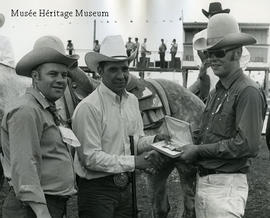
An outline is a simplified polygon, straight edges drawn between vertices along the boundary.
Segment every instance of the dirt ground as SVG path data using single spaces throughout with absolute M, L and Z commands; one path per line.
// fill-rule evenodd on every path
M 270 218 L 270 162 L 268 158 L 269 154 L 266 146 L 264 137 L 263 136 L 261 148 L 258 157 L 253 160 L 253 165 L 250 172 L 248 176 L 249 182 L 249 196 L 246 209 L 245 218 Z M 168 185 L 169 197 L 171 206 L 171 210 L 169 214 L 168 218 L 181 218 L 182 206 L 181 190 L 178 176 L 175 170 L 168 179 Z M 144 176 L 139 176 L 137 185 L 138 197 L 138 206 L 141 211 L 139 218 L 150 218 L 150 210 L 151 204 L 149 199 L 147 195 L 146 187 L 145 178 Z M 68 218 L 77 218 L 76 197 L 73 197 L 69 202 L 68 214 Z M 0 193 L 0 206 L 2 204 L 4 197 L 7 192 L 7 185 L 5 185 L 3 189 Z

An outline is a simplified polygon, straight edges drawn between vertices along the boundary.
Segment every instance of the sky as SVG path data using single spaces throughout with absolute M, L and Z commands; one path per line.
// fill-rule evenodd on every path
M 126 42 L 129 36 L 133 37 L 138 37 L 140 42 L 144 37 L 148 38 L 148 49 L 155 52 L 158 48 L 162 37 L 169 46 L 174 37 L 180 45 L 183 37 L 181 26 L 183 22 L 208 22 L 201 11 L 202 7 L 208 11 L 209 3 L 214 1 L 206 0 L 45 0 L 25 0 L 21 1 L 15 0 L 0 0 L 1 7 L 0 12 L 4 14 L 6 21 L 4 25 L 0 30 L 0 34 L 9 37 L 13 46 L 15 54 L 15 60 L 17 61 L 26 53 L 31 50 L 36 39 L 44 35 L 55 35 L 62 39 L 65 45 L 68 39 L 72 39 L 75 48 L 79 53 L 83 51 L 92 49 L 94 36 L 94 21 L 96 18 L 96 38 L 101 41 L 106 35 L 117 34 L 121 34 Z M 231 8 L 231 14 L 240 22 L 265 23 L 270 23 L 270 0 L 220 0 L 224 8 Z M 52 11 L 56 10 L 73 12 L 73 16 L 66 19 L 62 17 L 39 17 L 11 16 L 11 10 L 16 11 L 17 9 L 22 12 L 36 11 L 37 15 L 40 9 Z M 83 10 L 87 12 L 99 11 L 102 12 L 108 12 L 109 17 L 75 17 L 75 10 Z M 83 57 L 79 60 L 83 63 Z

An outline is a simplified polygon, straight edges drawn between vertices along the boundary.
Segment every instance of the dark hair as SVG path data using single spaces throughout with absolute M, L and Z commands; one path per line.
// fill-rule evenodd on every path
M 99 62 L 98 67 L 102 69 L 104 68 L 106 62 L 104 60 L 103 62 Z

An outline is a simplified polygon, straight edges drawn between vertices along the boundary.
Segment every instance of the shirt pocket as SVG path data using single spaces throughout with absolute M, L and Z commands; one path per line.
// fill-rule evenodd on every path
M 232 135 L 234 131 L 235 127 L 234 128 L 235 122 L 234 116 L 232 112 L 225 111 L 221 111 L 220 113 L 215 114 L 214 118 L 213 119 L 212 130 L 215 135 L 220 136 L 227 138 L 230 138 Z

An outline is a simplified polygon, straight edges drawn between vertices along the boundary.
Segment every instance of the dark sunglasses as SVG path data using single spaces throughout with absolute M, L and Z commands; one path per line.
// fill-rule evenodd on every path
M 225 57 L 226 53 L 229 51 L 239 48 L 239 45 L 238 47 L 234 47 L 227 49 L 210 50 L 207 50 L 203 52 L 206 57 L 209 58 L 213 55 L 218 58 L 222 58 Z

